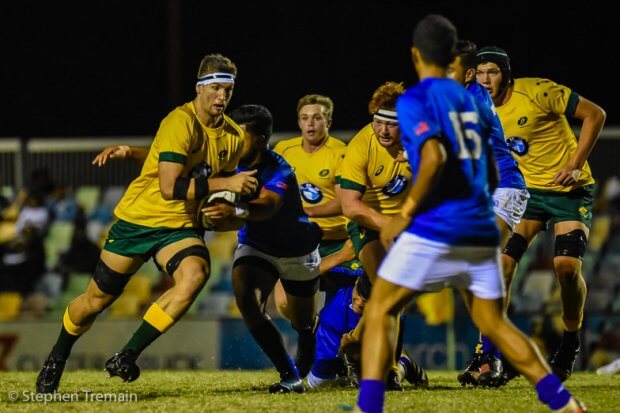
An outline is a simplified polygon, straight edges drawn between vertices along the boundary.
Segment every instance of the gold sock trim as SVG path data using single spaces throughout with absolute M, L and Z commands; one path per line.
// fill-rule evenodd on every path
M 163 333 L 171 327 L 176 321 L 162 309 L 157 303 L 153 303 L 149 308 L 145 314 L 143 319 L 154 327 L 159 331 Z
M 68 333 L 72 335 L 77 336 L 81 335 L 88 331 L 92 325 L 92 323 L 83 326 L 79 326 L 74 323 L 71 319 L 69 315 L 69 306 L 67 306 L 63 318 L 63 325 L 65 329 Z

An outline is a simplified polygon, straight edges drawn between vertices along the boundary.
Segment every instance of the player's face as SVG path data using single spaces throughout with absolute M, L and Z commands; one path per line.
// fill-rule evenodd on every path
M 230 83 L 213 83 L 205 85 L 197 85 L 197 91 L 198 95 L 197 97 L 200 102 L 200 106 L 206 111 L 209 116 L 214 117 L 221 116 L 226 108 L 231 99 L 234 87 L 234 84 Z
M 492 99 L 496 99 L 502 91 L 500 87 L 502 80 L 502 73 L 498 65 L 490 62 L 478 64 L 476 72 L 476 81 L 488 90 Z
M 253 163 L 257 156 L 259 150 L 257 145 L 259 137 L 256 136 L 252 131 L 248 129 L 246 124 L 241 124 L 240 127 L 244 132 L 244 139 L 243 144 L 242 151 L 239 162 L 243 166 L 247 166 Z
M 400 143 L 400 130 L 398 122 L 391 122 L 377 119 L 373 119 L 372 126 L 378 141 L 382 146 L 388 148 L 392 146 Z
M 352 302 L 350 308 L 357 314 L 362 314 L 363 311 L 365 306 L 366 302 L 357 292 L 357 288 L 353 288 L 352 298 Z
M 447 75 L 448 77 L 453 79 L 461 85 L 465 85 L 466 79 L 466 72 L 465 68 L 461 65 L 461 57 L 457 56 L 455 60 L 448 66 Z
M 311 145 L 319 145 L 328 135 L 328 130 L 331 125 L 331 121 L 327 120 L 325 113 L 326 109 L 325 106 L 318 104 L 309 104 L 311 105 L 306 105 L 301 108 L 298 115 L 298 124 L 302 134 L 302 138 Z

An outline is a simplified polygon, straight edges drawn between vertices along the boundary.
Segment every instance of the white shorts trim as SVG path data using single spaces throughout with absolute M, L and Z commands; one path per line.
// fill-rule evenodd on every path
M 239 244 L 235 252 L 233 262 L 242 257 L 247 256 L 251 256 L 260 258 L 272 264 L 277 271 L 280 278 L 293 281 L 306 281 L 311 280 L 319 276 L 319 267 L 321 260 L 318 247 L 310 253 L 302 256 L 285 258 L 283 257 L 275 257 L 262 252 L 255 248 L 245 244 Z
M 512 231 L 514 231 L 515 226 L 520 223 L 527 206 L 527 201 L 530 197 L 529 193 L 526 189 L 506 188 L 496 188 L 492 196 L 494 205 L 493 209 L 495 214 L 508 224 Z
M 406 232 L 401 234 L 384 259 L 378 271 L 380 277 L 390 282 L 419 292 L 438 291 L 446 287 L 470 290 L 476 297 L 491 300 L 503 297 L 505 293 L 504 281 L 500 271 L 499 256 L 499 247 L 474 247 L 452 246 L 422 238 L 413 234 Z

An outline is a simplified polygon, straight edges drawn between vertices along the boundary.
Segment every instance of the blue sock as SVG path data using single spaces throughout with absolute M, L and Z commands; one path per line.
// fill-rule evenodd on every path
M 535 386 L 540 401 L 548 406 L 553 410 L 559 409 L 565 406 L 569 401 L 571 397 L 571 393 L 564 388 L 558 377 L 550 373 L 541 379 Z
M 383 410 L 383 405 L 385 396 L 386 386 L 385 382 L 378 380 L 362 380 L 360 384 L 360 391 L 358 397 L 358 407 L 365 413 L 381 413 Z
M 485 336 L 481 336 L 482 348 L 482 352 L 485 353 L 490 353 L 495 351 L 496 349 L 495 345 L 493 344 L 489 338 Z

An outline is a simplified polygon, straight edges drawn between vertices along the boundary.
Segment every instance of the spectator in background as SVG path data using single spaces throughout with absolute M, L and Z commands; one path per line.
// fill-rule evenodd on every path
M 7 291 L 17 291 L 24 295 L 31 293 L 34 289 L 35 284 L 45 271 L 45 252 L 43 246 L 43 240 L 46 234 L 49 221 L 49 213 L 44 204 L 43 194 L 32 189 L 23 193 L 23 202 L 15 223 L 15 236 L 9 241 L 0 247 L 0 290 Z

